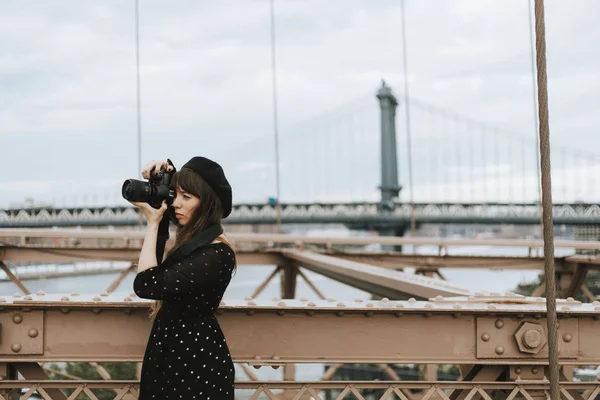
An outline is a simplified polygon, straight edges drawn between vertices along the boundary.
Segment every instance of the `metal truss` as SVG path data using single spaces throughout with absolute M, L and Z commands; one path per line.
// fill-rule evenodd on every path
M 378 203 L 366 203 L 345 203 L 283 204 L 281 214 L 283 223 L 338 223 L 359 226 L 373 226 L 402 225 L 410 222 L 411 208 L 409 204 L 397 203 L 392 210 L 382 211 Z M 29 208 L 0 210 L 0 227 L 92 226 L 115 225 L 136 225 L 140 222 L 137 210 L 132 207 L 85 207 L 81 208 Z M 539 224 L 539 206 L 533 203 L 525 204 L 491 203 L 484 204 L 434 203 L 421 203 L 415 205 L 416 223 L 454 223 L 487 224 L 503 223 L 518 224 Z M 555 224 L 600 224 L 600 204 L 556 204 L 553 211 Z M 229 224 L 260 224 L 275 223 L 277 218 L 275 206 L 267 204 L 238 204 L 225 222 Z

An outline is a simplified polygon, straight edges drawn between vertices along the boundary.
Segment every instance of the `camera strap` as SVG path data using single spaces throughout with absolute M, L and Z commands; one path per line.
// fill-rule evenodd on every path
M 166 244 L 169 238 L 169 222 L 170 224 L 169 216 L 165 213 L 162 218 L 159 224 L 157 239 L 156 252 L 157 265 L 160 265 L 162 263 L 164 251 Z

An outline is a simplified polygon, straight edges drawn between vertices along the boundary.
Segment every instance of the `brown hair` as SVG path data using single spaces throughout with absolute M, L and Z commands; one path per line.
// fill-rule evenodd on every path
M 171 184 L 173 190 L 180 188 L 186 192 L 199 198 L 199 203 L 188 223 L 184 225 L 177 225 L 175 244 L 166 255 L 169 255 L 196 234 L 221 221 L 223 213 L 223 208 L 221 202 L 213 189 L 199 174 L 192 170 L 187 168 L 183 168 L 174 174 Z M 158 300 L 152 304 L 150 311 L 150 317 L 153 322 L 163 304 L 163 300 Z M 228 240 L 221 236 L 215 239 L 226 244 L 234 251 L 232 244 Z

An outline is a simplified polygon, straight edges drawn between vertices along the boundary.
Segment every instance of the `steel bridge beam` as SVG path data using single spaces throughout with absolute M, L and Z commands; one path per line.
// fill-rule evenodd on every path
M 217 314 L 235 362 L 274 366 L 290 363 L 429 363 L 504 365 L 534 365 L 547 364 L 545 306 L 544 299 L 510 295 L 492 297 L 452 298 L 437 298 L 426 302 L 412 301 L 383 301 L 365 303 L 328 301 L 309 302 L 294 300 L 273 302 L 239 301 L 229 300 L 221 305 Z M 2 298 L 0 362 L 103 361 L 141 361 L 150 329 L 147 309 L 149 301 L 129 297 L 82 295 L 47 295 Z M 600 303 L 586 304 L 570 300 L 558 300 L 560 362 L 564 365 L 600 365 L 600 348 L 597 344 L 597 334 L 600 329 Z
M 442 280 L 418 276 L 371 265 L 301 250 L 286 249 L 282 251 L 283 255 L 305 268 L 357 288 L 379 296 L 383 296 L 397 300 L 412 297 L 423 299 L 440 295 L 470 295 L 470 291 Z

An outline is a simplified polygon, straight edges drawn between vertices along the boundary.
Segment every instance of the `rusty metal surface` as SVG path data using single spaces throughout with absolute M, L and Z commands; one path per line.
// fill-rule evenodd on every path
M 543 300 L 508 294 L 480 295 L 469 298 L 435 298 L 428 301 L 372 301 L 360 302 L 327 300 L 323 301 L 291 300 L 258 301 L 250 299 L 224 302 L 219 308 L 217 316 L 225 334 L 234 362 L 246 362 L 258 366 L 291 363 L 445 363 L 454 364 L 537 365 L 546 363 L 541 354 L 522 351 L 517 344 L 518 330 L 527 322 L 545 328 L 545 304 Z M 3 319 L 0 362 L 85 361 L 141 361 L 150 328 L 147 316 L 148 300 L 113 295 L 103 296 L 90 294 L 70 295 L 45 295 L 33 295 L 30 300 L 23 297 L 5 297 L 0 306 Z M 597 343 L 600 326 L 600 303 L 582 303 L 571 300 L 559 300 L 557 306 L 561 330 L 561 363 L 575 365 L 600 364 L 600 348 Z M 23 338 L 31 328 L 38 329 L 43 345 L 43 354 L 25 354 L 12 347 L 16 342 L 24 346 Z M 15 324 L 11 319 L 17 312 L 25 316 L 20 324 Z M 501 333 L 492 331 L 498 319 L 504 322 Z M 536 335 L 529 332 L 529 347 L 535 345 Z M 497 346 L 505 346 L 501 356 L 496 352 Z M 42 313 L 44 317 L 43 323 L 34 315 Z M 483 333 L 488 333 L 491 338 L 484 340 Z M 339 334 L 343 334 L 345 340 L 339 340 Z M 565 340 L 567 334 L 572 336 L 569 341 Z
M 466 295 L 471 293 L 469 290 L 445 281 L 391 270 L 366 264 L 302 250 L 288 249 L 282 251 L 282 254 L 308 269 L 336 280 L 380 296 L 385 296 L 395 299 L 403 299 L 413 296 L 423 299 L 438 295 Z

